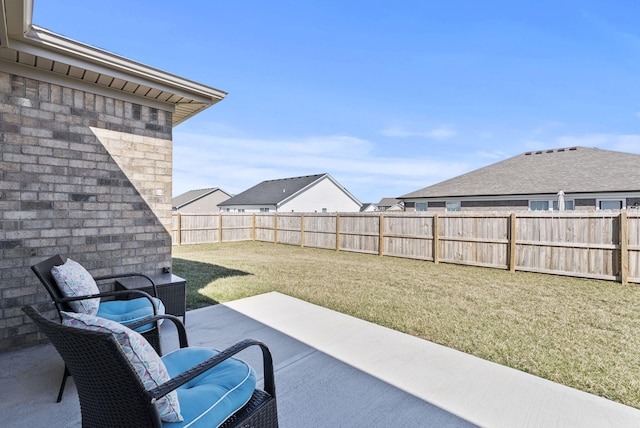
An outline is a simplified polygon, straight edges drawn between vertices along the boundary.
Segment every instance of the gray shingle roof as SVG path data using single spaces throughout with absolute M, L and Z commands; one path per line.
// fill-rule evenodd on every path
M 388 207 L 392 206 L 402 201 L 399 201 L 401 200 L 395 198 L 391 198 L 387 197 L 388 198 L 383 198 L 379 201 L 377 205 L 379 206 Z
M 569 193 L 636 191 L 640 190 L 640 155 L 585 147 L 571 147 L 571 148 L 526 152 L 522 154 L 402 196 L 402 198 L 425 198 L 459 196 L 479 196 L 541 194 L 556 193 L 560 190 Z
M 328 174 L 318 174 L 305 176 L 264 181 L 233 197 L 219 204 L 218 206 L 253 205 L 276 205 L 300 191 L 315 182 L 326 176 Z
M 216 187 L 217 188 L 211 188 L 192 190 L 186 192 L 182 194 L 172 198 L 172 206 L 174 209 L 178 209 L 183 206 L 188 204 L 209 194 L 217 190 L 222 190 Z

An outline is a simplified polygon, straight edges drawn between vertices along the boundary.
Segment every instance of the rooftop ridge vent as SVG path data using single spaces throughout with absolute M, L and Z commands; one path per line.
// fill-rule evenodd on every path
M 577 151 L 579 147 L 569 147 L 571 148 L 566 148 L 550 149 L 546 150 L 530 151 L 524 153 L 525 156 L 529 156 L 534 154 L 553 153 L 558 153 L 568 151 Z

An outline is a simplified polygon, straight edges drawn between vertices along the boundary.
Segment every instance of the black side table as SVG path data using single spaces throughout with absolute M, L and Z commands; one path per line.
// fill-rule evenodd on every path
M 168 273 L 157 275 L 149 275 L 156 285 L 158 296 L 165 306 L 166 313 L 181 317 L 186 324 L 186 280 L 174 274 Z M 143 277 L 134 277 L 127 277 L 116 279 L 115 286 L 115 290 L 127 290 L 138 289 L 153 295 L 153 290 L 151 285 L 148 280 Z

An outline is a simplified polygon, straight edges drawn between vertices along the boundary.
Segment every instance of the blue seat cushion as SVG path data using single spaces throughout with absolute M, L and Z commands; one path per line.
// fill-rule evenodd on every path
M 201 427 L 219 427 L 227 418 L 240 409 L 249 401 L 256 387 L 256 375 L 253 369 L 243 361 L 232 358 L 225 361 L 180 387 L 177 390 L 183 422 L 162 423 L 164 428 Z M 217 354 L 215 350 L 196 347 L 189 347 L 176 350 L 162 357 L 164 363 L 171 378 Z
M 105 301 L 100 303 L 96 316 L 115 321 L 125 326 L 149 316 L 153 315 L 153 310 L 150 300 L 144 297 L 127 300 L 119 300 Z M 155 303 L 157 310 L 157 314 L 165 314 L 165 308 L 161 300 L 157 298 L 152 298 Z M 141 333 L 145 332 L 153 328 L 153 324 L 150 323 L 135 329 L 136 332 Z

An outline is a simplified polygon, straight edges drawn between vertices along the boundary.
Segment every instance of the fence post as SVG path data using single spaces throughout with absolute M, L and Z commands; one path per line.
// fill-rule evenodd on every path
M 620 225 L 619 228 L 620 256 L 620 280 L 623 285 L 628 284 L 629 259 L 628 250 L 628 218 L 626 212 L 621 212 L 619 221 Z
M 336 251 L 340 251 L 340 213 L 336 214 Z
M 439 217 L 436 212 L 433 217 L 432 233 L 433 237 L 433 243 L 432 241 L 433 246 L 432 250 L 434 263 L 437 264 L 439 263 L 439 238 L 438 234 L 439 226 Z
M 300 235 L 301 247 L 304 247 L 304 218 L 305 218 L 303 213 L 301 213 L 300 221 L 301 223 L 301 230 Z
M 516 271 L 516 253 L 517 249 L 516 236 L 516 212 L 510 214 L 510 217 L 508 238 L 509 240 L 509 246 L 508 253 L 509 251 L 508 260 L 509 269 L 512 273 Z
M 219 243 L 223 242 L 223 232 L 222 221 L 223 223 L 222 216 L 222 211 L 219 212 L 218 229 L 218 241 Z
M 379 256 L 383 256 L 384 254 L 384 214 L 380 214 L 379 217 Z
M 274 244 L 277 244 L 278 242 L 278 223 L 277 221 L 278 217 L 277 213 L 278 212 L 274 213 Z
M 256 239 L 256 215 L 254 212 L 252 215 L 252 232 L 251 237 L 252 235 L 252 241 L 255 241 Z

